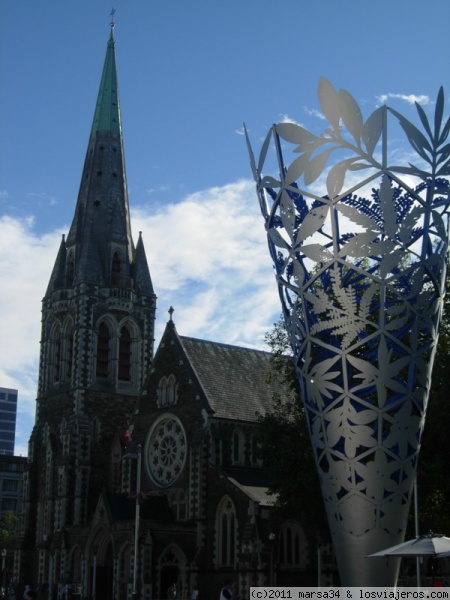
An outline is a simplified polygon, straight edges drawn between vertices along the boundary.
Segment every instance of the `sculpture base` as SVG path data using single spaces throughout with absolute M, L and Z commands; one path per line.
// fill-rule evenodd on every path
M 400 566 L 400 557 L 386 557 L 368 558 L 372 554 L 401 543 L 404 541 L 404 528 L 398 525 L 398 535 L 392 535 L 382 528 L 379 519 L 375 527 L 367 528 L 361 526 L 368 522 L 367 513 L 367 500 L 355 494 L 351 498 L 350 502 L 352 511 L 351 521 L 353 526 L 349 532 L 348 527 L 349 515 L 345 515 L 347 524 L 345 530 L 340 524 L 342 517 L 333 502 L 326 503 L 329 524 L 342 587 L 396 587 Z M 406 519 L 408 512 L 408 506 L 404 506 L 398 517 L 399 524 Z M 376 512 L 372 506 L 371 514 L 373 520 Z

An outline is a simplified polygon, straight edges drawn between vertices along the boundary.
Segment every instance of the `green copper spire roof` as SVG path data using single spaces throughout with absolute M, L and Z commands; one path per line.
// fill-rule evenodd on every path
M 109 131 L 115 133 L 120 133 L 121 129 L 118 86 L 115 56 L 115 45 L 113 33 L 113 27 L 111 27 L 111 32 L 107 47 L 107 51 L 104 65 L 101 80 L 91 132 L 92 133 L 103 131 Z

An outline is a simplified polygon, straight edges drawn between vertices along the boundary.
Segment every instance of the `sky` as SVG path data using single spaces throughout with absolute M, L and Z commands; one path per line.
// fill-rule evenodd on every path
M 0 386 L 19 389 L 15 454 L 25 455 L 34 420 L 38 371 L 41 305 L 62 235 L 67 233 L 73 216 L 109 33 L 110 11 L 114 7 L 116 54 L 128 185 L 134 241 L 141 230 L 158 303 L 156 334 L 157 345 L 173 306 L 178 334 L 264 349 L 264 335 L 279 318 L 281 310 L 243 133 L 244 121 L 256 153 L 273 122 L 294 121 L 319 134 L 326 126 L 317 97 L 318 80 L 324 76 L 337 88 L 349 90 L 367 115 L 386 102 L 414 121 L 416 99 L 431 112 L 440 86 L 444 86 L 448 113 L 450 40 L 447 31 L 450 15 L 449 0 L 340 0 L 63 0 L 0 0 Z

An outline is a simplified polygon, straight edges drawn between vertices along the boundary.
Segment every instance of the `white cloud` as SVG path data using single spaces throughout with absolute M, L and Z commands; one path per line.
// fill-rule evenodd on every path
M 287 114 L 280 114 L 278 121 L 280 123 L 292 123 L 298 125 L 303 126 L 301 123 L 296 120 L 292 118 Z
M 39 237 L 32 232 L 33 217 L 21 220 L 3 216 L 0 220 L 0 254 L 2 258 L 0 265 L 0 278 L 3 283 L 1 295 L 0 329 L 2 333 L 0 348 L 0 386 L 19 389 L 17 439 L 23 440 L 21 425 L 26 422 L 26 439 L 29 435 L 34 418 L 35 398 L 37 383 L 39 348 L 41 300 L 50 276 L 50 272 L 60 241 L 60 232 L 55 232 Z M 26 445 L 21 441 L 18 453 L 26 453 Z
M 142 208 L 132 212 L 133 229 L 142 231 L 148 260 L 160 311 L 167 311 L 171 305 L 175 308 L 174 320 L 180 334 L 203 337 L 222 342 L 261 345 L 262 336 L 271 324 L 274 312 L 280 311 L 274 278 L 264 230 L 253 183 L 245 180 L 219 188 L 215 187 L 190 195 L 181 202 L 160 207 L 156 214 L 150 215 Z M 167 320 L 167 314 L 163 312 L 163 326 Z
M 142 231 L 149 266 L 158 300 L 156 344 L 169 317 L 167 311 L 171 305 L 175 310 L 173 317 L 179 334 L 221 342 L 262 348 L 264 335 L 278 318 L 281 311 L 264 229 L 253 182 L 243 180 L 225 186 L 204 190 L 186 197 L 176 204 L 160 205 L 152 215 L 144 205 L 132 211 L 132 225 L 135 242 L 138 231 Z M 7 285 L 2 286 L 0 321 L 1 338 L 0 349 L 0 386 L 19 389 L 19 407 L 16 437 L 16 453 L 27 454 L 26 446 L 33 424 L 38 371 L 41 305 L 63 232 L 67 232 L 68 226 L 38 237 L 33 230 L 33 220 L 5 217 L 0 220 L 0 277 Z
M 432 103 L 428 95 L 402 94 L 388 93 L 389 94 L 384 94 L 377 97 L 378 102 L 382 104 L 386 103 L 390 99 L 399 99 L 404 101 L 410 104 L 415 104 L 416 102 L 422 105 L 426 105 Z
M 29 192 L 28 195 L 29 197 L 34 199 L 39 205 L 44 207 L 48 205 L 53 206 L 58 204 L 56 197 L 46 192 Z
M 318 110 L 314 108 L 311 109 L 305 106 L 304 107 L 304 111 L 307 115 L 311 116 L 316 117 L 322 120 L 326 120 L 326 117 Z

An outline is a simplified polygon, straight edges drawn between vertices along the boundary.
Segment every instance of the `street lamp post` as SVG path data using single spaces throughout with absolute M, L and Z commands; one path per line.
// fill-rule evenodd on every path
M 136 447 L 136 451 L 129 452 L 124 455 L 124 459 L 137 460 L 136 485 L 135 521 L 134 542 L 134 554 L 133 577 L 133 584 L 132 599 L 135 600 L 138 598 L 137 585 L 138 554 L 139 521 L 140 519 L 140 495 L 141 473 L 142 451 L 141 445 L 139 443 Z

